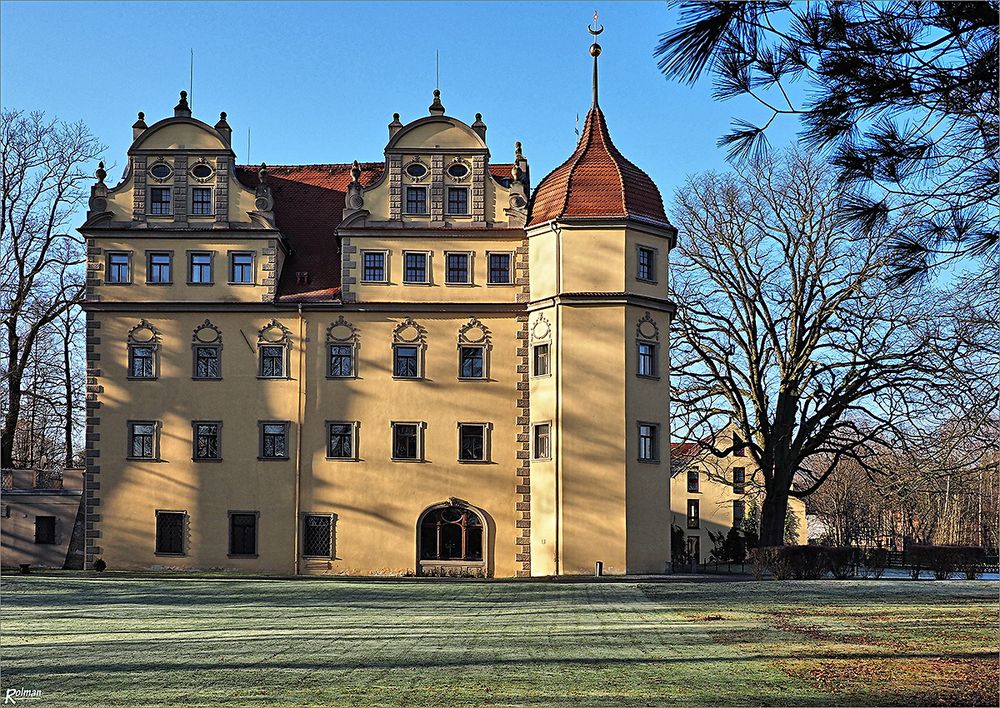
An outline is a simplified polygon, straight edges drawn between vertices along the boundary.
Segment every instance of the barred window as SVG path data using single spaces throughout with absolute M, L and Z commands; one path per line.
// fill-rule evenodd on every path
M 329 346 L 329 376 L 337 378 L 349 378 L 354 376 L 355 348 L 353 345 L 346 344 L 335 344 Z
M 700 477 L 698 469 L 689 469 L 687 473 L 687 492 L 700 492 Z
M 230 513 L 230 555 L 254 556 L 257 552 L 257 513 Z
M 657 376 L 657 368 L 656 363 L 657 347 L 655 344 L 646 342 L 638 342 L 638 368 L 637 372 L 639 376 L 652 377 Z
M 221 378 L 220 348 L 216 345 L 196 345 L 194 349 L 195 364 L 194 365 L 194 376 L 198 379 L 216 379 Z
M 192 189 L 192 214 L 197 215 L 210 215 L 213 213 L 212 204 L 212 189 L 203 187 L 196 187 Z
M 485 349 L 481 346 L 460 346 L 459 350 L 460 354 L 460 378 L 479 379 L 485 378 Z
M 468 189 L 453 187 L 448 189 L 448 202 L 447 206 L 448 214 L 457 215 L 463 215 L 468 214 Z
M 466 284 L 470 282 L 469 271 L 470 255 L 467 253 L 447 253 L 447 264 L 446 283 L 453 284 Z
M 130 283 L 130 276 L 129 267 L 130 257 L 128 253 L 120 252 L 116 253 L 109 253 L 107 258 L 106 273 L 106 282 L 114 284 L 125 284 Z
M 733 467 L 733 492 L 737 494 L 745 494 L 745 468 L 741 467 Z
M 414 423 L 392 423 L 392 441 L 393 459 L 402 460 L 418 460 L 420 455 L 419 444 L 419 426 Z
M 148 257 L 147 276 L 147 282 L 153 284 L 168 284 L 172 282 L 171 271 L 171 263 L 172 259 L 169 253 L 150 253 Z
M 155 369 L 155 347 L 152 345 L 129 345 L 129 377 L 139 379 L 152 379 L 156 378 Z
M 184 554 L 184 528 L 185 514 L 181 512 L 156 512 L 156 521 L 155 553 L 179 555 Z
M 393 376 L 399 378 L 419 378 L 418 353 L 418 347 L 406 345 L 394 345 L 394 352 Z
M 426 188 L 422 187 L 406 187 L 406 213 L 420 215 L 427 213 L 426 196 Z
M 427 254 L 418 252 L 404 252 L 404 282 L 411 283 L 427 283 Z
M 130 457 L 145 459 L 155 459 L 155 446 L 156 424 L 151 423 L 130 423 Z
M 330 422 L 328 425 L 328 457 L 338 459 L 355 459 L 354 444 L 354 440 L 355 424 L 351 422 Z
M 260 345 L 260 376 L 266 378 L 284 378 L 285 374 L 285 357 L 286 347 L 282 345 Z
M 193 284 L 211 284 L 213 281 L 212 264 L 212 254 L 208 253 L 192 253 L 190 256 L 190 282 Z
M 194 423 L 194 458 L 197 460 L 216 460 L 221 459 L 220 452 L 220 424 L 216 423 Z
M 303 531 L 303 555 L 307 557 L 316 557 L 329 558 L 333 556 L 332 549 L 333 517 L 327 514 L 308 514 L 304 516 Z
M 645 247 L 638 247 L 638 256 L 637 279 L 647 281 L 655 281 L 655 250 Z
M 362 280 L 365 282 L 387 282 L 385 264 L 386 253 L 379 251 L 365 251 L 363 254 L 363 265 Z
M 163 187 L 151 187 L 150 193 L 149 213 L 153 215 L 168 215 L 172 213 L 171 204 L 171 188 Z
M 56 544 L 55 534 L 56 528 L 56 516 L 35 516 L 35 544 Z
M 658 426 L 653 424 L 644 424 L 638 425 L 639 449 L 638 460 L 646 462 L 654 462 L 658 460 L 657 439 L 657 434 Z
M 491 253 L 489 256 L 489 269 L 488 284 L 511 284 L 511 255 L 508 253 Z
M 459 460 L 464 461 L 486 461 L 486 440 L 487 426 L 484 424 L 463 424 L 459 425 Z
M 265 459 L 287 459 L 288 455 L 288 423 L 263 423 L 261 426 L 261 457 Z

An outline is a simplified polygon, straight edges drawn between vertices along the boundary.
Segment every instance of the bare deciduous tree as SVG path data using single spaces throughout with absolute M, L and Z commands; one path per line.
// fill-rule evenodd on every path
M 901 290 L 891 283 L 887 249 L 896 233 L 891 224 L 875 232 L 858 230 L 842 218 L 843 197 L 827 165 L 803 152 L 790 152 L 747 161 L 732 175 L 706 174 L 692 178 L 677 194 L 673 212 L 684 237 L 674 267 L 675 297 L 679 307 L 674 336 L 674 418 L 680 437 L 699 442 L 720 457 L 744 449 L 762 471 L 765 491 L 761 522 L 761 545 L 781 545 L 789 495 L 803 498 L 814 492 L 844 459 L 865 465 L 880 448 L 905 442 L 913 422 L 931 415 L 961 390 L 943 385 L 949 367 L 964 360 L 962 345 L 935 317 L 935 300 L 929 290 Z M 719 434 L 732 421 L 738 430 L 737 437 Z
M 32 393 L 27 377 L 35 354 L 36 345 L 50 327 L 82 298 L 84 249 L 81 239 L 65 233 L 86 197 L 85 185 L 93 176 L 83 168 L 97 159 L 104 148 L 82 123 L 70 124 L 47 118 L 41 112 L 26 113 L 4 109 L 0 115 L 0 155 L 2 162 L 0 181 L 0 315 L 4 332 L 0 350 L 5 407 L 0 443 L 0 467 L 14 466 L 15 436 L 20 425 L 24 395 Z

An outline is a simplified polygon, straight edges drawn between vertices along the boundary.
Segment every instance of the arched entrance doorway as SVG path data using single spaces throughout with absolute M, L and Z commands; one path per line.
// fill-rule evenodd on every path
M 417 530 L 419 575 L 487 576 L 487 528 L 484 517 L 471 506 L 454 503 L 447 503 L 430 507 L 419 517 Z

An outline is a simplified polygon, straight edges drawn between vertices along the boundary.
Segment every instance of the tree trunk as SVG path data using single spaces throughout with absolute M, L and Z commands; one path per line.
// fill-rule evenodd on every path
M 0 436 L 0 467 L 7 469 L 13 468 L 13 451 L 18 420 L 20 415 L 22 372 L 19 366 L 19 355 L 18 338 L 12 330 L 8 329 L 8 377 L 7 382 L 8 390 L 7 403 L 2 432 Z
M 65 325 L 66 329 L 63 333 L 63 354 L 65 397 L 64 423 L 65 445 L 65 469 L 73 468 L 74 460 L 73 431 L 74 420 L 73 413 L 73 379 L 72 374 L 70 348 L 72 333 L 72 320 L 67 312 Z
M 789 495 L 787 489 L 780 488 L 780 485 L 773 485 L 777 488 L 767 490 L 762 509 L 760 541 L 760 547 L 784 545 L 784 533 Z

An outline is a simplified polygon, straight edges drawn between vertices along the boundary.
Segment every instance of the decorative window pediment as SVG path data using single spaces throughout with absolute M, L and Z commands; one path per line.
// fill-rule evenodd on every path
M 530 332 L 532 340 L 537 341 L 542 341 L 550 339 L 551 329 L 551 325 L 548 319 L 543 315 L 539 315 L 532 324 Z
M 209 320 L 207 319 L 193 330 L 193 336 L 192 341 L 196 344 L 222 344 L 222 334 L 220 329 Z
M 153 325 L 145 319 L 141 319 L 140 322 L 130 329 L 127 336 L 129 342 L 133 343 L 150 344 L 158 344 L 161 338 L 160 331 Z
M 473 344 L 489 346 L 491 338 L 491 331 L 476 317 L 471 317 L 459 330 L 459 334 L 458 339 L 460 344 Z
M 426 343 L 426 329 L 410 317 L 407 317 L 395 327 L 393 331 L 393 343 L 404 344 L 418 344 L 422 345 Z
M 326 334 L 328 343 L 357 343 L 360 331 L 350 322 L 341 315 L 337 320 L 331 323 L 327 329 Z
M 258 331 L 258 344 L 276 344 L 283 345 L 289 343 L 291 336 L 291 331 L 276 320 L 272 319 Z
M 660 342 L 660 336 L 659 327 L 648 311 L 637 321 L 637 338 L 656 342 Z

